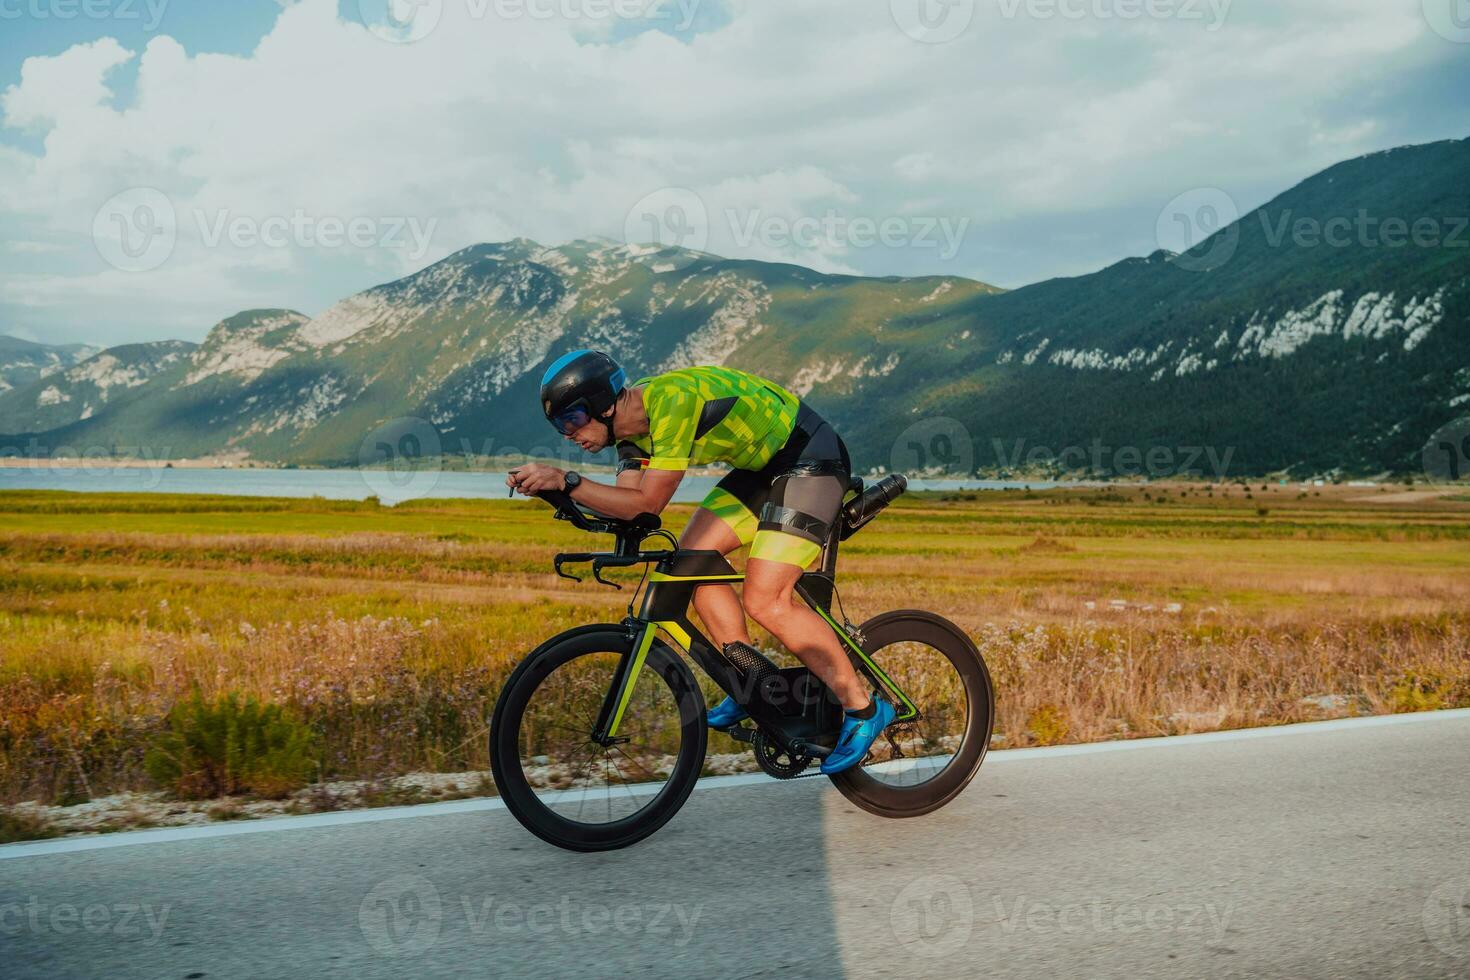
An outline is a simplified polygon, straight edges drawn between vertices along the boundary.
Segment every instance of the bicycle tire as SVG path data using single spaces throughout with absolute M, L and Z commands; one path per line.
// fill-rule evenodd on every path
M 919 642 L 941 652 L 955 668 L 963 684 L 969 707 L 964 734 L 950 762 L 932 779 L 910 787 L 886 785 L 858 766 L 828 777 L 848 801 L 869 812 L 894 819 L 925 815 L 949 803 L 963 791 L 981 767 L 993 731 L 995 710 L 993 684 L 987 667 L 976 645 L 958 626 L 938 615 L 920 610 L 896 610 L 879 615 L 860 625 L 864 650 L 882 667 L 881 649 L 894 643 Z
M 603 824 L 590 824 L 568 819 L 546 806 L 529 782 L 520 757 L 521 726 L 526 708 L 540 685 L 554 670 L 579 657 L 593 654 L 630 652 L 635 642 L 621 625 L 603 624 L 576 628 L 547 640 L 519 664 L 502 688 L 492 715 L 489 739 L 491 770 L 500 795 L 510 813 L 530 832 L 550 844 L 572 851 L 591 852 L 624 848 L 653 834 L 675 815 L 690 795 L 703 767 L 708 738 L 704 700 L 692 671 L 669 645 L 656 637 L 642 669 L 663 679 L 679 708 L 680 746 L 668 778 L 649 803 L 627 818 Z

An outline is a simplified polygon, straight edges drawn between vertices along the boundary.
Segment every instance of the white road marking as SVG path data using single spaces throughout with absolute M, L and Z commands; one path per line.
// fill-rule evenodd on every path
M 0 861 L 53 854 L 70 853 L 127 846 L 235 836 L 246 834 L 309 829 L 421 817 L 502 810 L 506 805 L 497 797 L 396 807 L 271 818 L 253 821 L 144 830 L 0 845 Z M 993 750 L 986 755 L 986 765 L 1057 758 L 1097 753 L 1175 747 L 1214 742 L 1224 742 L 1430 722 L 1470 719 L 1470 708 L 1426 712 L 1350 718 L 1194 734 L 1045 747 Z M 706 777 L 697 783 L 696 790 L 711 790 L 753 785 L 778 786 L 784 783 L 761 773 Z

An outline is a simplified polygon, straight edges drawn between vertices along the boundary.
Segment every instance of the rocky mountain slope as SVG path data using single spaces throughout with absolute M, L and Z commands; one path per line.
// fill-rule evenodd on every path
M 678 250 L 583 240 L 551 249 L 525 239 L 470 247 L 403 279 L 351 296 L 314 318 L 287 310 L 252 310 L 223 321 L 201 345 L 140 345 L 118 349 L 0 395 L 0 429 L 45 446 L 165 446 L 174 457 L 241 452 L 259 460 L 356 464 L 369 434 L 390 418 L 419 417 L 431 424 L 446 453 L 550 452 L 558 443 L 536 410 L 535 387 L 544 366 L 569 347 L 613 350 L 637 375 L 693 363 L 724 363 L 765 373 L 801 393 L 838 424 L 861 467 L 1034 470 L 1061 456 L 1064 468 L 1127 472 L 1412 471 L 1430 433 L 1470 407 L 1470 140 L 1397 149 L 1346 162 L 1307 180 L 1180 257 L 1161 251 L 1080 277 L 1052 280 L 1009 292 L 958 277 L 859 278 Z
M 1179 257 L 1164 252 L 1122 262 L 1089 276 L 1047 282 L 968 304 L 956 316 L 985 340 L 953 357 L 930 358 L 921 373 L 929 378 L 916 399 L 920 416 L 960 402 L 973 407 L 961 417 L 976 435 L 976 463 L 1005 466 L 1021 438 L 1030 447 L 1186 447 L 1212 447 L 1239 472 L 1416 470 L 1424 443 L 1435 430 L 1470 407 L 1470 140 L 1398 149 L 1348 161 L 1309 179 Z M 864 431 L 871 442 L 891 437 L 897 422 L 875 419 Z M 866 397 L 907 397 L 889 380 Z
M 97 414 L 126 403 L 130 394 L 145 386 L 158 374 L 183 361 L 196 344 L 172 340 L 121 346 L 97 353 L 71 367 L 56 371 L 0 394 L 0 431 L 11 429 L 54 430 L 91 419 Z
M 98 352 L 98 348 L 78 344 L 54 346 L 37 343 L 6 335 L 0 334 L 0 394 L 71 366 Z

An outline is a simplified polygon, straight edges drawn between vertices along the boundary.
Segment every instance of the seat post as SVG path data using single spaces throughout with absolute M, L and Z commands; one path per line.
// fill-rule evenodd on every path
M 840 532 L 839 522 L 834 522 L 822 550 L 817 568 L 802 574 L 799 585 L 812 603 L 830 614 L 832 599 L 835 586 L 835 578 Z

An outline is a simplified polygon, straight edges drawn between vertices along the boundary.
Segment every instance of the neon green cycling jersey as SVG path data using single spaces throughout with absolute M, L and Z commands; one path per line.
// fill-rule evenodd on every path
M 639 380 L 651 431 L 646 435 L 621 442 L 618 452 L 625 465 L 638 465 L 657 470 L 682 471 L 691 466 L 723 461 L 740 470 L 760 470 L 791 437 L 800 404 L 799 399 L 777 383 L 737 369 L 705 366 L 677 370 Z

